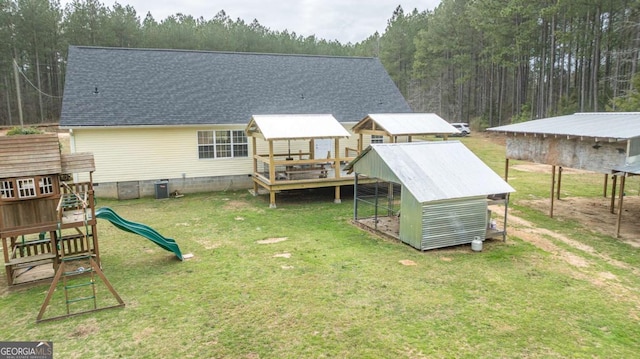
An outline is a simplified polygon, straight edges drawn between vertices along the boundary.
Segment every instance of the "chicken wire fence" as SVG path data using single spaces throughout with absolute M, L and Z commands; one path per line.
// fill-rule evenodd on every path
M 358 175 L 356 178 L 354 192 L 354 220 L 361 223 L 367 220 L 371 220 L 376 230 L 380 218 L 385 217 L 397 217 L 400 215 L 401 197 L 401 185 L 397 183 L 378 180 L 375 182 L 358 183 Z

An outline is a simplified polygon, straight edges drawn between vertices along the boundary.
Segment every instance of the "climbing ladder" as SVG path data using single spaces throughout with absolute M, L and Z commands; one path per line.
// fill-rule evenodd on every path
M 85 195 L 70 191 L 61 196 L 58 206 L 58 220 L 57 243 L 60 262 L 44 302 L 37 317 L 37 322 L 59 319 L 80 314 L 124 306 L 125 304 L 106 277 L 102 271 L 99 263 L 96 259 L 97 255 L 88 240 L 93 234 L 88 223 L 87 199 Z M 66 308 L 66 314 L 51 317 L 43 319 L 45 313 L 61 280 Z M 102 307 L 98 306 L 96 286 L 98 277 L 116 300 L 118 304 Z M 85 306 L 79 310 L 72 310 L 72 304 L 91 301 L 90 306 Z M 77 232 L 70 235 L 63 235 L 63 229 L 68 228 L 71 223 L 77 223 L 70 228 Z M 83 288 L 88 290 L 78 294 Z M 67 190 L 72 189 L 65 183 Z M 84 226 L 84 232 L 80 229 Z

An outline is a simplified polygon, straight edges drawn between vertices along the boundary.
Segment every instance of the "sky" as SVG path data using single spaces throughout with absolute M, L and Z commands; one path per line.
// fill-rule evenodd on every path
M 440 0 L 301 0 L 181 0 L 118 0 L 121 5 L 131 5 L 136 11 L 142 21 L 149 11 L 158 22 L 176 13 L 180 13 L 198 18 L 202 16 L 205 20 L 210 20 L 222 9 L 234 21 L 239 18 L 250 24 L 255 18 L 262 25 L 273 31 L 287 30 L 303 37 L 314 35 L 319 39 L 337 40 L 344 44 L 349 42 L 356 43 L 364 40 L 377 31 L 382 34 L 396 7 L 401 5 L 405 13 L 410 13 L 415 7 L 419 11 L 432 10 L 439 4 Z M 111 8 L 115 1 L 101 0 L 104 5 Z M 63 7 L 70 1 L 61 1 Z

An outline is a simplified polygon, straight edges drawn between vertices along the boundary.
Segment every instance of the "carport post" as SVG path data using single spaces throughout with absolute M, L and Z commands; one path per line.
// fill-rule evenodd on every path
M 504 179 L 505 177 L 505 182 L 508 182 L 509 165 L 509 158 L 506 158 L 505 163 L 505 174 Z
M 612 191 L 611 198 L 610 211 L 613 215 L 615 212 L 615 203 L 616 189 L 617 175 L 614 174 L 612 180 Z
M 608 178 L 608 174 L 605 174 L 604 176 L 604 180 L 603 197 L 607 198 L 607 192 Z
M 616 226 L 616 238 L 619 238 L 621 219 L 623 208 L 624 189 L 625 185 L 625 179 L 626 177 L 624 173 L 623 173 L 621 177 L 620 186 L 619 200 L 618 207 L 618 212 Z
M 558 181 L 556 198 L 559 200 L 560 200 L 561 185 L 561 181 L 562 177 L 563 168 L 561 165 L 558 169 Z
M 556 166 L 554 165 L 552 165 L 552 169 L 551 188 L 551 193 L 550 212 L 550 217 L 553 218 L 554 204 L 555 181 Z

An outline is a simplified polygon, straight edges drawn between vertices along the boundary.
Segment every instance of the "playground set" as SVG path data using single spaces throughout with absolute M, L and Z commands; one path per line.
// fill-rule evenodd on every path
M 97 218 L 108 220 L 119 229 L 143 236 L 164 249 L 173 252 L 179 259 L 184 260 L 179 248 L 173 239 L 164 237 L 148 226 L 123 219 L 109 208 L 95 208 L 92 174 L 95 170 L 93 155 L 89 153 L 61 154 L 57 134 L 40 134 L 36 135 L 0 136 L 0 239 L 2 244 L 7 285 L 13 286 L 47 280 L 51 280 L 51 285 L 37 317 L 37 321 L 56 319 L 93 311 L 124 306 L 124 303 L 102 271 L 97 228 Z M 61 282 L 66 304 L 66 314 L 44 319 L 44 314 Z M 99 307 L 97 299 L 97 278 L 101 281 L 116 300 L 116 304 Z M 73 176 L 87 172 L 89 180 L 85 182 L 73 182 Z M 70 309 L 76 302 L 90 302 L 79 311 Z

